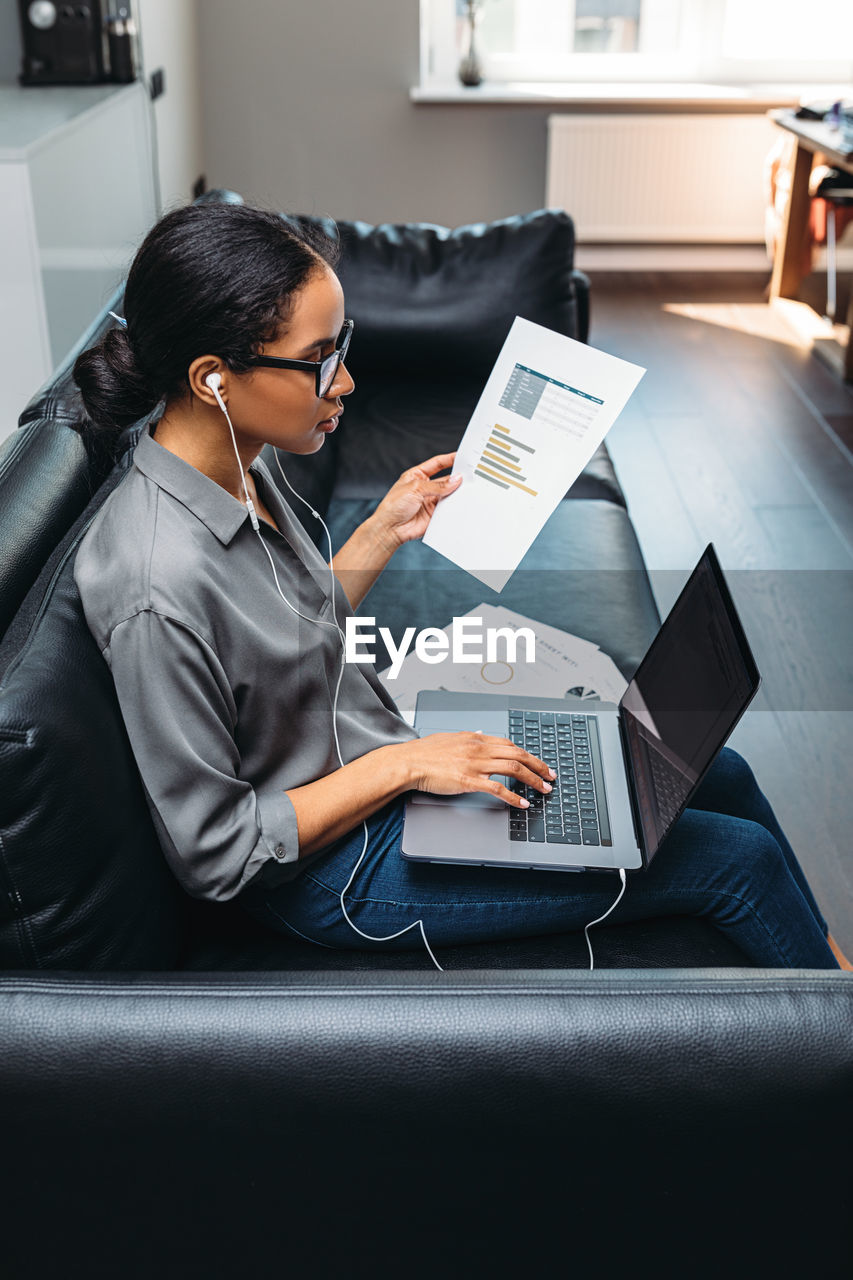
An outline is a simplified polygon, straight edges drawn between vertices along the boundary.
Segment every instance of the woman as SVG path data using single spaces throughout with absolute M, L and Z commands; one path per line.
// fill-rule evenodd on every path
M 555 776 L 545 763 L 502 738 L 466 733 L 415 737 L 370 666 L 343 664 L 340 627 L 402 543 L 423 536 L 434 508 L 460 481 L 441 477 L 454 455 L 438 455 L 406 471 L 328 566 L 304 533 L 258 455 L 267 442 L 284 454 L 314 454 L 336 428 L 354 384 L 344 361 L 350 333 L 330 242 L 306 239 L 274 214 L 236 205 L 204 205 L 174 211 L 154 228 L 135 257 L 125 293 L 126 326 L 80 357 L 74 369 L 94 431 L 116 432 L 164 404 L 161 416 L 140 439 L 129 476 L 101 508 L 81 547 L 75 572 L 89 625 L 109 665 L 158 834 L 173 872 L 191 894 L 216 900 L 235 898 L 275 927 L 331 947 L 414 946 L 414 928 L 432 946 L 579 928 L 606 912 L 615 898 L 612 877 L 411 865 L 399 855 L 403 794 L 413 789 L 442 793 L 489 790 L 514 807 L 529 804 L 492 775 L 509 775 L 546 794 Z M 707 915 L 760 965 L 832 968 L 836 963 L 826 927 L 793 854 L 745 763 L 726 751 L 648 870 L 634 877 L 616 915 L 622 920 L 677 913 Z

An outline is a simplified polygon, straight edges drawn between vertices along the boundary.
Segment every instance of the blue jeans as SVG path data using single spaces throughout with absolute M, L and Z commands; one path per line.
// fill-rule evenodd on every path
M 826 940 L 827 927 L 794 854 L 748 765 L 736 752 L 724 748 L 696 795 L 646 870 L 629 874 L 626 893 L 607 923 L 625 922 L 670 915 L 701 915 L 733 939 L 755 965 L 766 967 L 831 969 L 839 967 Z M 568 873 L 425 864 L 406 861 L 400 854 L 403 803 L 400 799 L 370 817 L 367 854 L 345 900 L 350 917 L 361 930 L 373 936 L 391 934 L 420 919 L 433 950 L 442 946 L 577 930 L 603 914 L 614 901 L 621 885 L 613 872 Z M 274 890 L 249 910 L 272 927 L 327 947 L 350 949 L 414 949 L 421 945 L 419 930 L 411 929 L 393 942 L 369 943 L 345 923 L 339 897 L 363 848 L 364 833 L 361 825 L 336 842 L 293 881 Z

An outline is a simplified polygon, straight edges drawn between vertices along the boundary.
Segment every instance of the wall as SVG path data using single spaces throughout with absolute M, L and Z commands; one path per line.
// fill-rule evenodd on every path
M 17 6 L 17 0 L 0 0 L 0 82 L 10 82 L 15 81 L 20 70 L 21 56 L 21 44 L 20 29 Z
M 424 219 L 453 225 L 508 215 L 542 206 L 545 192 L 546 108 L 413 106 L 407 93 L 418 77 L 418 0 L 362 0 L 344 5 L 338 0 L 243 0 L 205 0 L 199 11 L 206 172 L 211 185 L 229 186 L 252 200 L 276 207 L 372 221 Z
M 138 0 L 136 10 L 139 24 L 142 62 L 146 78 L 159 67 L 165 71 L 165 93 L 152 104 L 157 130 L 158 166 L 162 210 L 190 201 L 194 182 L 204 172 L 198 46 L 198 0 Z

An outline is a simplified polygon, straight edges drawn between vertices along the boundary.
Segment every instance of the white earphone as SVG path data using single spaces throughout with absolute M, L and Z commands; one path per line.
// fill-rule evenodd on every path
M 213 372 L 205 377 L 205 385 L 212 391 L 215 398 L 228 423 L 232 441 L 240 470 L 242 484 L 246 500 L 246 504 L 253 530 L 258 533 L 260 528 L 258 517 L 248 490 L 232 424 L 227 408 L 220 392 L 220 388 L 222 380 L 221 373 Z

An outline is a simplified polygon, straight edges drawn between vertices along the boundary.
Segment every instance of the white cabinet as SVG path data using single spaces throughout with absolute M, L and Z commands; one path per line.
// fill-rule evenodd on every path
M 157 216 L 153 169 L 150 101 L 142 82 L 123 85 L 29 88 L 0 83 L 0 440 L 14 429 L 19 414 L 37 387 L 51 375 L 125 274 L 136 247 Z

